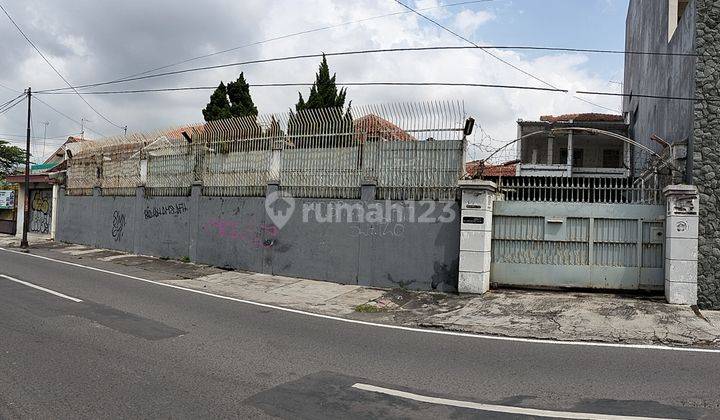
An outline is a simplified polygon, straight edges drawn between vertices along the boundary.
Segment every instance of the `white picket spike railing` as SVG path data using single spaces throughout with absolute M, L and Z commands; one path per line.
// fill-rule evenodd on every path
M 457 182 L 463 172 L 465 111 L 461 102 L 434 102 L 415 104 L 405 103 L 351 107 L 345 110 L 333 108 L 225 119 L 201 125 L 120 136 L 83 143 L 69 163 L 68 189 L 80 194 L 96 186 L 108 189 L 107 194 L 124 194 L 141 183 L 139 166 L 141 160 L 147 160 L 147 177 L 145 184 L 150 195 L 185 195 L 194 181 L 201 181 L 206 195 L 235 195 L 262 196 L 269 180 L 279 180 L 284 192 L 299 197 L 358 198 L 362 179 L 377 180 L 379 195 L 384 198 L 405 199 L 455 198 Z M 94 158 L 101 163 L 97 178 L 93 180 L 85 166 L 92 164 Z M 181 135 L 184 130 L 191 143 Z

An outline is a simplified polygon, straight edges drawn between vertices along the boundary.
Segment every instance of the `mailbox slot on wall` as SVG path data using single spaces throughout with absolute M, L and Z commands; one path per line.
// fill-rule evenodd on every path
M 484 224 L 484 217 L 463 217 L 463 223 L 466 224 Z

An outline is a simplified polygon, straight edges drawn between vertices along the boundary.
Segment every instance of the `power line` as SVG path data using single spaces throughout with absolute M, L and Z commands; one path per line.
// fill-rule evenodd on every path
M 7 101 L 2 104 L 0 104 L 0 110 L 11 103 L 19 98 L 24 97 L 25 95 L 25 93 L 21 93 L 21 94 Z
M 631 97 L 635 97 L 655 99 L 678 100 L 689 101 L 693 101 L 720 102 L 720 98 L 706 98 L 702 97 L 696 98 L 687 97 L 669 96 L 658 95 L 644 94 L 632 93 L 628 94 L 622 93 L 602 92 L 594 91 L 577 91 L 576 94 L 595 95 L 608 96 Z
M 17 90 L 9 87 L 1 83 L 0 82 L 0 87 L 4 88 L 5 89 L 16 93 L 20 93 L 21 92 Z
M 35 99 L 60 115 L 73 122 L 79 125 L 83 125 L 83 124 L 62 112 L 58 110 L 54 107 L 41 99 L 36 95 L 35 94 Z M 91 131 L 95 133 L 101 137 L 106 137 L 105 135 L 95 130 L 88 127 L 84 127 Z
M 0 137 L 15 138 L 22 138 L 22 139 L 26 138 L 26 134 L 18 134 L 4 133 L 0 133 Z M 55 140 L 66 139 L 71 136 L 78 134 L 79 133 L 73 133 L 62 136 L 54 136 L 44 138 L 47 140 Z M 32 136 L 33 139 L 42 139 L 45 137 L 39 136 Z
M 21 95 L 21 96 L 15 99 L 1 109 L 0 110 L 0 115 L 7 113 L 10 110 L 21 103 L 25 101 L 24 100 L 25 95 Z
M 248 65 L 318 58 L 323 57 L 322 53 L 307 54 L 259 59 L 205 66 L 183 69 L 160 73 L 117 80 L 85 84 L 74 86 L 78 89 L 96 87 L 169 76 L 223 68 L 236 67 Z M 546 51 L 556 50 L 561 51 L 571 51 L 575 49 L 565 48 L 521 46 L 504 46 L 480 45 L 476 46 L 441 46 L 419 47 L 405 47 L 377 49 L 354 50 L 325 53 L 327 57 L 407 52 L 447 51 L 458 50 L 483 49 L 525 49 L 530 50 L 534 49 Z M 640 54 L 667 55 L 669 54 L 638 51 L 623 51 L 576 49 L 579 52 L 595 52 L 602 53 L 609 52 L 621 54 Z M 40 90 L 35 93 L 44 93 L 71 90 L 66 87 Z
M 509 89 L 561 93 L 570 93 L 564 89 L 557 89 L 532 86 L 456 82 L 337 82 L 336 85 L 345 87 L 374 86 L 404 86 L 408 87 L 417 86 L 463 87 Z M 83 92 L 87 95 L 104 95 L 150 93 L 209 90 L 215 90 L 217 86 L 189 86 L 183 87 L 127 90 Z M 639 97 L 657 99 L 690 101 L 699 102 L 705 101 L 710 102 L 720 102 L 720 98 L 702 98 L 640 94 L 635 93 L 629 94 L 610 92 L 588 91 L 577 91 L 576 94 L 627 97 Z M 314 83 L 260 83 L 248 85 L 253 88 L 286 87 L 309 87 Z M 46 92 L 41 95 L 65 95 L 72 94 L 72 92 Z
M 193 57 L 173 63 L 123 77 L 113 81 L 120 81 L 173 67 L 183 64 L 202 59 L 208 58 L 249 47 L 294 37 L 355 24 L 388 17 L 411 13 L 408 11 L 402 11 L 379 15 L 370 17 L 312 29 L 286 34 L 263 40 L 249 43 L 223 50 Z M 424 8 L 419 10 L 424 11 L 457 6 L 489 2 L 495 0 L 475 0 L 471 1 L 465 1 Z
M 417 15 L 467 43 L 474 46 L 499 61 L 543 84 L 554 89 L 559 89 L 558 87 L 519 67 L 491 52 L 486 48 L 482 47 L 473 41 L 457 33 L 433 19 L 429 17 L 398 0 L 393 0 L 398 4 Z M 574 97 L 581 101 L 597 107 L 619 113 L 620 111 L 603 106 L 575 96 Z
M 548 88 L 530 86 L 491 84 L 452 82 L 344 82 L 337 82 L 336 85 L 341 86 L 355 87 L 360 86 L 435 86 L 458 87 L 477 87 L 528 90 L 567 93 L 567 90 Z M 89 95 L 132 94 L 139 93 L 167 92 L 203 90 L 213 90 L 217 88 L 216 86 L 199 86 L 195 87 L 186 87 L 130 90 L 104 91 L 85 92 L 84 94 Z M 264 84 L 250 84 L 249 86 L 254 88 L 271 87 L 303 87 L 312 86 L 314 83 L 268 83 Z M 70 92 L 48 92 L 43 94 L 49 95 L 56 94 L 73 94 Z
M 542 83 L 547 86 L 556 89 L 560 89 L 555 86 L 524 70 L 518 67 L 506 60 L 494 54 L 483 47 L 463 36 L 455 32 L 433 19 L 427 16 L 398 0 L 394 0 L 395 2 L 411 12 L 432 23 L 447 32 L 469 44 L 481 50 L 492 57 L 501 62 Z
M 0 8 L 27 42 L 32 46 L 35 50 L 60 78 L 64 81 L 67 86 L 71 89 L 82 99 L 85 104 L 108 123 L 114 126 L 122 129 L 123 127 L 116 124 L 110 120 L 90 104 L 77 90 L 57 69 L 42 52 L 22 30 L 19 26 L 3 6 L 0 3 Z

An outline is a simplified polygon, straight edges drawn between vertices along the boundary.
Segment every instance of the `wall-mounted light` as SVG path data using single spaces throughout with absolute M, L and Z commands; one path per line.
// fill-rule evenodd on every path
M 476 121 L 472 118 L 468 118 L 466 121 L 465 126 L 463 132 L 465 136 L 468 136 L 472 134 L 475 122 Z

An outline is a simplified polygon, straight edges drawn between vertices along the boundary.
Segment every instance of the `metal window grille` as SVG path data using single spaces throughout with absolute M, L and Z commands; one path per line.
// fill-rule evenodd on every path
M 654 205 L 663 203 L 663 196 L 661 190 L 653 186 L 647 186 L 641 179 L 636 182 L 631 178 L 596 178 L 574 177 L 511 177 L 499 179 L 499 191 L 504 194 L 506 201 L 555 202 L 599 203 L 618 204 L 643 204 Z

